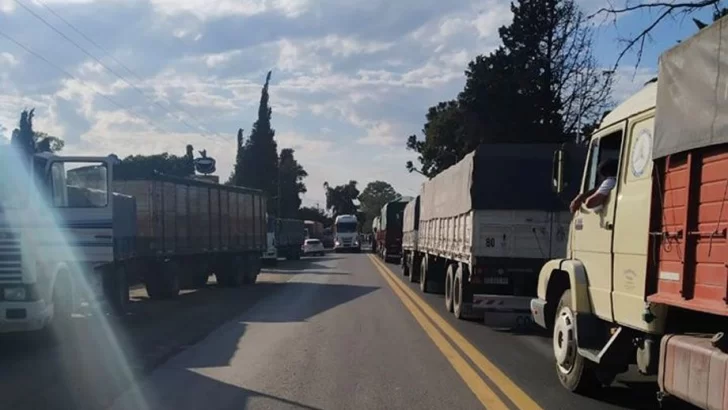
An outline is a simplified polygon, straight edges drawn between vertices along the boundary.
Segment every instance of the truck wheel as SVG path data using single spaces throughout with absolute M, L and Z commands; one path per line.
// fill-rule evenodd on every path
M 63 340 L 70 332 L 70 329 L 74 303 L 73 302 L 73 286 L 71 280 L 70 273 L 65 272 L 59 272 L 55 282 L 52 294 L 52 300 L 54 312 L 50 325 L 54 334 Z
M 463 279 L 462 267 L 458 267 L 454 272 L 453 289 L 452 297 L 453 301 L 453 312 L 455 317 L 460 320 L 465 319 L 464 312 L 464 304 L 472 303 L 472 297 L 471 290 L 468 285 Z
M 205 287 L 207 283 L 209 278 L 209 274 L 207 273 L 196 273 L 191 275 L 192 288 L 197 289 Z
M 178 275 L 178 267 L 176 262 L 168 261 L 156 265 L 155 268 L 156 272 L 146 283 L 147 292 L 150 298 L 156 300 L 173 298 L 179 295 L 180 287 L 180 283 Z
M 415 263 L 416 259 L 414 253 L 413 253 L 409 255 L 408 260 L 408 265 L 410 266 L 409 279 L 410 283 L 415 283 L 419 282 L 420 276 L 420 266 L 419 266 Z
M 382 253 L 382 258 L 385 263 L 387 263 L 389 259 L 388 260 L 387 251 L 385 248 Z
M 111 309 L 113 314 L 120 315 L 124 315 L 129 301 L 129 291 L 126 267 L 122 265 L 113 267 L 103 272 L 102 284 L 104 295 Z
M 420 273 L 420 288 L 423 293 L 427 293 L 431 292 L 432 288 L 431 284 L 428 280 L 426 259 L 424 257 L 421 262 Z
M 558 377 L 562 385 L 570 391 L 581 394 L 593 391 L 601 385 L 589 363 L 585 358 L 578 354 L 578 347 L 576 339 L 576 324 L 575 315 L 571 307 L 571 298 L 570 291 L 568 288 L 562 295 L 557 307 L 553 331 L 553 348 L 556 361 L 555 365 Z
M 407 259 L 403 254 L 403 257 L 401 259 L 401 265 L 403 273 L 403 276 L 410 276 L 410 269 L 408 261 L 408 257 Z
M 448 312 L 453 312 L 453 288 L 454 278 L 453 265 L 451 264 L 447 269 L 446 273 L 445 286 L 445 305 Z

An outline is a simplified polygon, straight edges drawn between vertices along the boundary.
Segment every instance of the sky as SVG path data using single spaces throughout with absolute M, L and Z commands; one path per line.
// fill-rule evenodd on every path
M 217 176 L 226 181 L 234 161 L 237 129 L 243 128 L 247 137 L 257 116 L 260 91 L 268 70 L 273 70 L 269 94 L 278 149 L 290 147 L 309 174 L 303 204 L 325 207 L 324 181 L 336 186 L 356 179 L 361 189 L 373 180 L 389 181 L 401 195 L 416 196 L 423 178 L 405 170 L 406 160 L 416 161 L 416 155 L 404 148 L 410 134 L 421 134 L 427 108 L 441 101 L 454 98 L 463 87 L 466 64 L 477 55 L 488 53 L 500 44 L 497 29 L 512 20 L 508 0 L 397 0 L 103 0 L 0 0 L 0 140 L 9 139 L 23 109 L 36 108 L 35 129 L 65 139 L 64 154 L 94 156 L 169 153 L 183 155 L 188 143 L 217 160 Z M 613 100 L 622 101 L 656 74 L 658 54 L 697 31 L 690 18 L 669 20 L 659 26 L 647 43 L 641 65 L 635 68 L 636 56 L 628 53 L 616 75 Z M 633 12 L 617 20 L 595 17 L 595 56 L 606 69 L 611 68 L 624 44 L 619 41 L 641 30 L 653 15 Z M 580 7 L 589 14 L 608 4 L 606 0 L 579 0 Z

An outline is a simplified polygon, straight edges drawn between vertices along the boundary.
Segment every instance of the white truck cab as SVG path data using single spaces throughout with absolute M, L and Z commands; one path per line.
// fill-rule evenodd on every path
M 354 215 L 340 215 L 336 217 L 334 225 L 334 252 L 350 251 L 361 252 L 361 245 L 358 230 L 358 218 Z
M 34 331 L 42 329 L 51 323 L 62 323 L 71 316 L 81 298 L 91 301 L 95 299 L 94 294 L 104 288 L 98 275 L 90 275 L 98 265 L 112 262 L 114 257 L 114 242 L 112 221 L 113 209 L 109 187 L 112 179 L 112 164 L 116 162 L 116 157 L 64 157 L 46 153 L 36 154 L 30 159 L 11 148 L 2 147 L 0 151 L 0 333 Z M 83 178 L 78 177 L 82 171 Z

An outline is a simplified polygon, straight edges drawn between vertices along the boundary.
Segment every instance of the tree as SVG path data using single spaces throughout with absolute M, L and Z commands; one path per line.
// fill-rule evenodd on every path
M 240 177 L 237 176 L 243 173 L 242 167 L 245 145 L 243 130 L 241 127 L 238 131 L 236 141 L 236 159 L 233 170 L 232 170 L 227 182 L 226 181 L 226 185 L 235 185 Z
M 34 109 L 22 111 L 18 127 L 12 132 L 11 143 L 29 155 L 35 153 L 46 152 L 50 152 L 54 153 L 62 150 L 65 144 L 61 138 L 50 135 L 44 132 L 40 132 L 33 129 Z
M 378 216 L 382 208 L 385 204 L 394 200 L 400 196 L 389 183 L 382 181 L 373 181 L 368 184 L 360 194 L 358 197 L 361 207 L 362 212 L 366 213 L 367 215 Z
M 504 44 L 488 55 L 480 55 L 470 62 L 466 71 L 466 84 L 456 101 L 443 102 L 429 109 L 425 126 L 423 130 L 424 140 L 418 140 L 416 136 L 408 137 L 407 148 L 418 153 L 422 174 L 431 177 L 456 162 L 479 145 L 485 143 L 533 143 L 558 142 L 581 139 L 584 126 L 597 120 L 608 106 L 612 83 L 612 76 L 601 71 L 592 53 L 593 32 L 585 17 L 572 0 L 521 0 L 511 5 L 514 17 L 512 23 L 499 29 L 499 35 Z M 414 164 L 406 164 L 409 169 L 414 170 Z
M 193 149 L 193 145 L 186 145 L 186 154 L 182 156 L 171 155 L 166 152 L 147 156 L 143 155 L 132 155 L 128 156 L 122 160 L 114 168 L 114 177 L 125 178 L 138 178 L 147 177 L 155 173 L 160 173 L 172 176 L 183 177 L 188 177 L 195 174 L 194 166 Z
M 359 197 L 360 192 L 357 188 L 357 182 L 354 180 L 350 180 L 346 185 L 332 186 L 326 181 L 323 185 L 326 191 L 326 208 L 332 211 L 334 216 L 351 214 L 356 216 L 358 209 L 357 205 L 353 202 Z
M 316 221 L 320 222 L 326 226 L 332 225 L 332 220 L 325 213 L 322 209 L 315 207 L 302 207 L 298 209 L 298 214 L 297 218 L 303 220 L 309 220 Z
M 302 166 L 297 161 L 294 156 L 294 149 L 286 148 L 281 150 L 279 162 L 279 182 L 280 186 L 279 191 L 281 199 L 280 202 L 280 210 L 277 215 L 286 218 L 294 218 L 297 216 L 301 203 L 300 195 L 307 192 L 307 188 L 303 181 L 308 175 Z
M 239 153 L 240 166 L 235 171 L 235 185 L 243 186 L 262 190 L 269 195 L 268 211 L 274 213 L 277 204 L 278 168 L 278 159 L 277 144 L 274 138 L 275 132 L 271 127 L 271 119 L 272 111 L 269 105 L 269 98 L 268 89 L 272 71 L 269 71 L 262 89 L 258 113 L 258 118 L 254 124 L 250 135 Z M 242 129 L 238 134 L 238 147 L 242 145 Z
M 620 15 L 645 11 L 653 17 L 646 25 L 633 36 L 621 39 L 623 46 L 614 64 L 614 70 L 618 67 L 622 59 L 631 51 L 635 51 L 637 60 L 635 69 L 641 64 L 645 43 L 657 26 L 667 19 L 679 20 L 696 13 L 707 8 L 713 8 L 713 22 L 728 14 L 728 9 L 719 6 L 723 0 L 693 0 L 674 2 L 647 1 L 634 3 L 630 0 L 625 0 L 622 7 L 602 7 L 588 18 L 592 18 L 601 15 L 612 19 L 614 23 Z M 705 23 L 693 18 L 693 20 L 699 29 L 703 29 Z

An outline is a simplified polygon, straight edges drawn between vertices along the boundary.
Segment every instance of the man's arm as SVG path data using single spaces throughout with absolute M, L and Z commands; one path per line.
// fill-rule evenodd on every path
M 571 202 L 570 207 L 571 212 L 574 213 L 576 212 L 584 201 L 590 197 L 596 192 L 596 188 L 585 192 L 581 193 Z
M 588 197 L 584 202 L 587 208 L 593 208 L 604 204 L 607 200 L 611 191 L 615 187 L 616 183 L 616 178 L 606 178 L 600 185 L 593 194 Z

